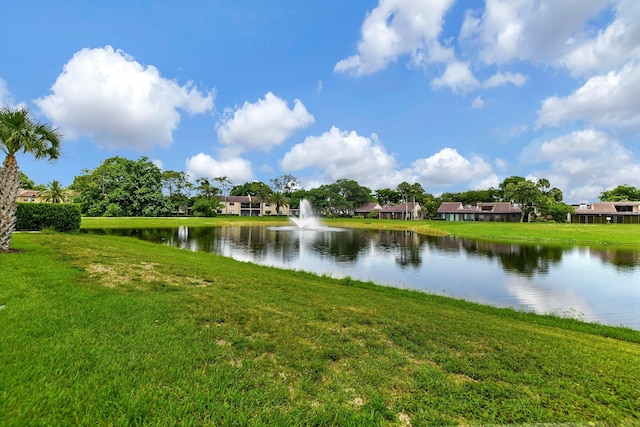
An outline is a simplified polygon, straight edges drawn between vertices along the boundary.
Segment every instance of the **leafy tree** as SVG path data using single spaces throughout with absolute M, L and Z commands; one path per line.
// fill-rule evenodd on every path
M 195 199 L 192 209 L 194 216 L 201 216 L 210 217 L 215 216 L 220 206 L 220 189 L 214 186 L 208 178 L 203 177 L 196 180 L 197 184 L 195 188 L 198 194 Z
M 347 209 L 352 210 L 375 199 L 372 197 L 370 189 L 360 185 L 355 180 L 341 179 L 334 183 L 337 185 L 339 193 L 345 201 L 347 206 Z
M 80 202 L 83 214 L 90 216 L 161 216 L 171 214 L 171 209 L 167 199 L 162 192 L 162 171 L 145 157 L 135 161 L 115 156 L 106 160 L 94 170 L 83 170 L 84 174 L 75 178 L 72 188 L 81 193 Z
M 232 184 L 232 181 L 230 180 L 225 176 L 221 177 L 217 177 L 213 180 L 217 181 L 222 192 L 222 195 L 225 196 L 228 194 L 228 191 Z
M 521 177 L 513 177 L 505 179 L 501 186 L 504 191 L 504 199 L 512 201 L 522 206 L 523 215 L 522 217 L 522 221 L 533 211 L 533 207 L 542 199 L 543 194 L 539 187 L 534 183 Z
M 311 203 L 315 210 L 322 213 L 326 215 L 331 213 L 330 198 L 329 192 L 327 186 L 320 186 L 322 187 L 306 190 L 303 197 L 298 197 L 298 202 L 296 203 L 292 202 L 291 206 L 299 206 L 299 201 L 303 198 L 307 199 Z
M 396 187 L 396 191 L 402 195 L 402 200 L 407 201 L 410 193 L 412 192 L 411 184 L 409 184 L 409 183 L 405 181 L 401 183 Z
M 9 250 L 16 221 L 16 203 L 20 181 L 19 167 L 15 156 L 19 153 L 31 154 L 37 159 L 56 159 L 60 153 L 60 145 L 61 137 L 60 133 L 49 125 L 33 121 L 27 109 L 23 108 L 13 109 L 3 107 L 0 111 L 0 149 L 6 154 L 0 175 L 0 252 Z
M 620 185 L 611 190 L 602 192 L 600 196 L 600 200 L 603 201 L 615 202 L 616 201 L 636 201 L 640 200 L 640 190 L 639 190 L 632 186 L 624 184 L 626 185 Z
M 193 186 L 189 181 L 185 172 L 180 172 L 168 170 L 162 172 L 162 187 L 168 192 L 168 202 L 170 205 L 173 212 L 182 212 L 186 213 L 190 204 L 190 194 Z
M 19 172 L 20 180 L 20 188 L 25 189 L 33 189 L 35 185 L 33 180 L 29 179 L 29 177 L 21 171 Z M 3 168 L 0 168 L 0 174 L 2 169 Z
M 402 199 L 402 195 L 398 191 L 387 188 L 382 189 L 375 190 L 375 196 L 378 203 L 382 206 L 395 205 L 399 203 Z
M 72 197 L 71 192 L 63 187 L 58 180 L 54 180 L 48 183 L 45 190 L 40 192 L 39 196 L 42 201 L 46 203 L 66 203 L 70 201 Z
M 249 195 L 257 198 L 260 200 L 267 200 L 269 196 L 273 191 L 268 185 L 260 181 L 255 181 L 251 182 L 247 182 L 241 185 L 237 185 L 233 187 L 230 191 L 230 196 L 242 196 Z
M 275 191 L 284 193 L 288 195 L 300 187 L 300 181 L 294 176 L 290 174 L 284 174 L 284 175 L 274 178 L 270 180 Z

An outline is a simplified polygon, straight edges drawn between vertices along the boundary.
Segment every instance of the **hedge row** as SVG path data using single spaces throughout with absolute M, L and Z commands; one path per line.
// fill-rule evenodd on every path
M 81 221 L 81 210 L 79 205 L 71 204 L 28 203 L 17 203 L 17 220 L 16 229 L 21 230 L 38 231 L 47 228 L 60 232 L 70 232 L 79 230 Z

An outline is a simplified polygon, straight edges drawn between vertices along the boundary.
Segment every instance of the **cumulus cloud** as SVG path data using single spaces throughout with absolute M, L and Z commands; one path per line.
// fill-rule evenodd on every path
M 636 130 L 640 129 L 640 85 L 640 61 L 634 61 L 627 64 L 619 71 L 612 71 L 604 75 L 598 75 L 591 78 L 581 87 L 566 97 L 553 96 L 545 99 L 538 113 L 537 126 L 558 126 L 575 121 L 587 121 L 598 126 Z
M 368 137 L 359 135 L 354 131 L 344 131 L 332 126 L 330 130 L 319 136 L 309 136 L 301 143 L 296 145 L 288 152 L 284 156 L 280 163 L 283 170 L 288 171 L 295 171 L 310 168 L 318 171 L 318 180 L 333 182 L 339 179 L 353 179 L 364 185 L 374 189 L 383 187 L 394 186 L 403 181 L 412 181 L 411 176 L 405 171 L 395 171 L 396 162 L 394 157 L 387 153 L 375 134 Z
M 505 85 L 506 84 L 512 84 L 516 86 L 520 86 L 524 85 L 527 81 L 527 77 L 519 73 L 515 73 L 505 72 L 507 73 L 498 72 L 492 76 L 483 83 L 483 88 L 492 88 Z
M 604 72 L 617 67 L 631 59 L 640 56 L 640 15 L 640 3 L 636 0 L 623 0 L 617 2 L 613 10 L 615 17 L 611 23 L 603 30 L 599 31 L 595 37 L 572 38 L 567 41 L 570 50 L 561 60 L 564 66 L 577 75 L 585 75 L 592 72 Z
M 155 67 L 142 65 L 124 52 L 107 45 L 103 48 L 83 49 L 76 53 L 64 68 L 51 89 L 51 94 L 35 101 L 48 118 L 58 125 L 68 138 L 75 139 L 82 135 L 90 136 L 100 144 L 113 148 L 131 148 L 146 151 L 156 145 L 167 148 L 173 141 L 173 131 L 178 127 L 181 117 L 179 109 L 184 110 L 191 114 L 203 113 L 212 109 L 214 105 L 214 92 L 202 93 L 190 81 L 182 87 L 174 81 L 163 78 Z
M 636 24 L 640 19 L 640 3 L 635 0 L 570 0 L 566 1 L 548 0 L 487 0 L 482 16 L 475 16 L 472 12 L 467 13 L 459 38 L 479 48 L 479 59 L 488 64 L 504 64 L 513 60 L 534 61 L 566 68 L 574 75 L 583 76 L 595 72 L 603 72 L 619 66 L 640 54 L 640 27 Z M 595 33 L 591 24 L 603 13 L 611 13 L 615 17 L 607 27 Z
M 481 59 L 488 64 L 502 64 L 515 59 L 534 60 L 558 59 L 567 53 L 567 42 L 572 38 L 582 35 L 587 21 L 602 11 L 610 0 L 572 0 L 568 1 L 544 0 L 487 0 L 481 18 L 468 13 L 462 26 L 461 39 L 470 40 L 479 46 Z
M 480 84 L 471 71 L 469 67 L 469 63 L 454 61 L 448 64 L 442 76 L 432 80 L 431 85 L 433 89 L 439 89 L 443 87 L 449 87 L 455 92 L 460 92 L 464 93 L 474 89 L 480 86 Z
M 409 54 L 413 63 L 429 62 L 435 60 L 439 62 L 450 59 L 451 52 L 438 42 L 438 37 L 441 33 L 445 14 L 453 4 L 455 0 L 432 0 L 428 1 L 414 0 L 380 0 L 378 6 L 368 13 L 364 20 L 361 30 L 361 39 L 357 46 L 357 54 L 340 61 L 334 67 L 334 72 L 345 72 L 353 75 L 360 76 L 374 73 L 383 69 L 391 62 L 396 61 L 400 56 Z
M 565 201 L 570 202 L 592 201 L 597 199 L 602 191 L 608 188 L 612 188 L 623 183 L 636 186 L 640 185 L 640 164 L 631 151 L 626 148 L 621 142 L 604 132 L 593 129 L 583 129 L 545 141 L 531 144 L 522 156 L 535 157 L 537 162 L 548 162 L 549 166 L 548 170 L 536 172 L 536 175 L 548 177 L 554 186 L 562 187 L 565 192 Z
M 475 156 L 469 160 L 459 154 L 457 150 L 452 148 L 445 148 L 430 157 L 416 160 L 412 165 L 415 172 L 427 186 L 442 186 L 451 185 L 469 182 L 471 187 L 477 187 L 482 182 L 488 179 L 491 180 L 492 170 L 491 165 L 480 158 Z
M 259 99 L 256 103 L 245 102 L 243 106 L 234 110 L 226 108 L 223 119 L 216 125 L 219 142 L 227 146 L 227 151 L 236 155 L 247 150 L 256 149 L 268 152 L 272 147 L 280 144 L 297 130 L 308 126 L 316 121 L 299 99 L 295 99 L 293 108 L 290 110 L 286 102 L 269 91 L 263 99 Z
M 253 179 L 252 166 L 250 161 L 239 157 L 220 160 L 214 158 L 207 154 L 200 153 L 186 160 L 185 165 L 187 173 L 194 179 L 204 177 L 213 178 L 225 176 L 233 182 L 238 183 L 242 183 L 247 182 Z
M 476 109 L 480 109 L 484 107 L 485 103 L 481 96 L 478 96 L 472 101 L 471 108 Z

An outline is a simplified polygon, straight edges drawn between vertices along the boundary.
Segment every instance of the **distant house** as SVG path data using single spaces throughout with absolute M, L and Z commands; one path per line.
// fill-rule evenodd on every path
M 438 220 L 457 221 L 474 221 L 497 222 L 521 222 L 523 213 L 519 205 L 509 202 L 480 202 L 474 205 L 464 205 L 460 202 L 443 202 L 438 209 L 434 219 Z
M 571 223 L 596 224 L 612 223 L 625 224 L 640 224 L 640 201 L 625 201 L 623 202 L 600 202 L 589 204 L 582 204 L 574 206 L 575 212 L 571 216 Z
M 381 206 L 377 203 L 369 203 L 361 206 L 354 210 L 354 216 L 368 216 L 373 212 L 375 213 L 377 218 L 384 219 L 401 219 L 412 220 L 421 219 L 421 208 L 419 203 L 407 202 L 409 203 L 402 203 L 392 206 Z
M 290 214 L 290 210 L 288 206 L 279 206 L 279 212 L 276 211 L 276 206 L 252 196 L 221 196 L 221 207 L 218 214 L 226 215 L 247 216 L 258 216 L 281 215 L 287 216 Z
M 359 216 L 368 217 L 373 212 L 375 213 L 376 217 L 377 217 L 382 208 L 379 203 L 367 203 L 359 207 L 354 210 L 354 216 Z
M 35 190 L 19 189 L 18 192 L 17 202 L 28 203 L 40 202 L 40 200 L 38 196 L 39 192 Z

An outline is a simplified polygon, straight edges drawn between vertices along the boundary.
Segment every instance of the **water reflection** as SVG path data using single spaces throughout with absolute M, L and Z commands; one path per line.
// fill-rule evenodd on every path
M 590 321 L 640 328 L 640 251 L 493 243 L 447 236 L 435 237 L 404 231 L 343 229 L 339 230 L 288 230 L 246 226 L 223 227 L 126 230 L 102 230 L 97 232 L 135 237 L 194 251 L 212 252 L 244 261 L 341 277 L 349 276 L 378 283 L 459 297 L 479 302 L 575 317 Z

